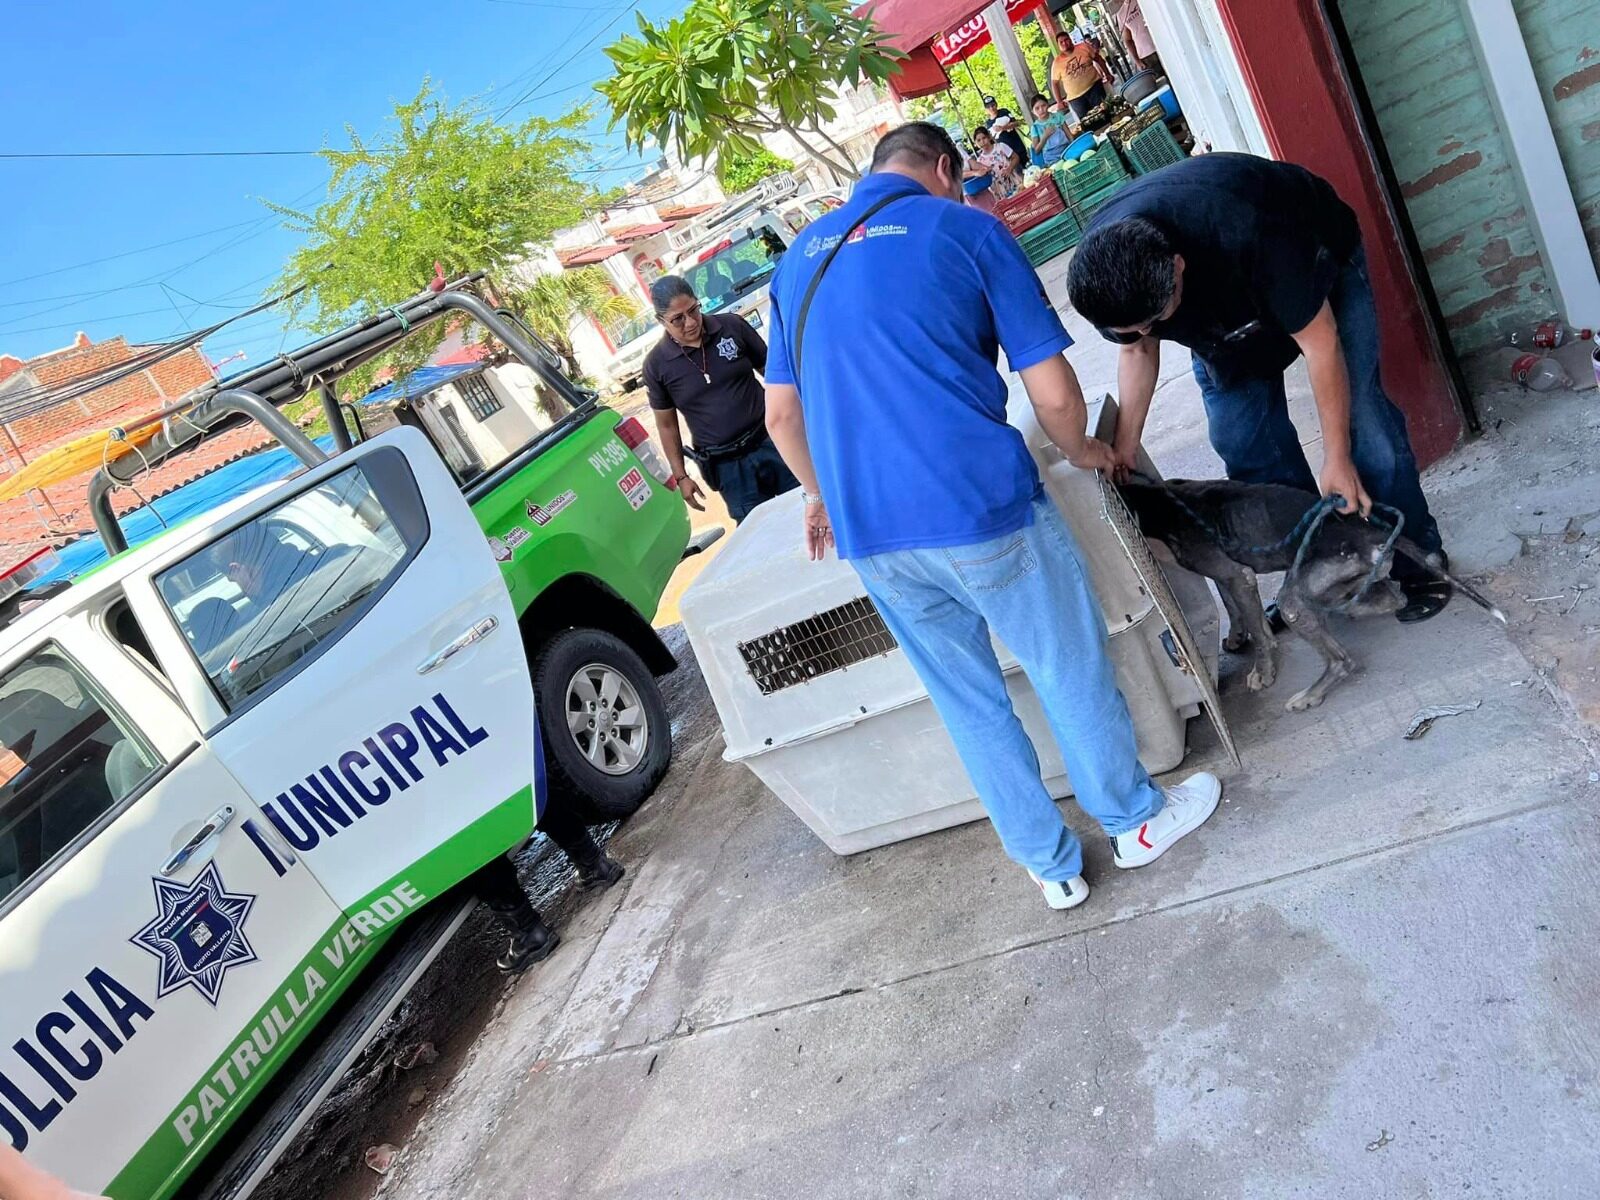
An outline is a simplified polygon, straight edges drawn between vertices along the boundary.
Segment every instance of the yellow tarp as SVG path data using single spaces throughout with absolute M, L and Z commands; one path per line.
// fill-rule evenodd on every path
M 160 431 L 162 424 L 158 421 L 126 433 L 124 440 L 114 440 L 111 431 L 102 431 L 86 435 L 48 451 L 17 472 L 0 481 L 0 501 L 8 500 L 31 490 L 59 483 L 90 472 L 131 452 L 135 446 L 147 443 Z

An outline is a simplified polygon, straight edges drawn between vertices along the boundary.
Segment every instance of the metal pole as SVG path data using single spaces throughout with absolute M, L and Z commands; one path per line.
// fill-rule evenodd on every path
M 1037 90 L 1037 83 L 1027 65 L 1020 45 L 1006 9 L 1005 0 L 994 0 L 983 11 L 984 20 L 1016 96 L 1016 103 L 1012 108 L 1013 112 L 1025 114 L 1029 112 L 1029 100 Z
M 324 380 L 319 385 L 319 389 L 323 411 L 329 422 L 337 452 L 352 449 L 353 442 L 333 386 Z
M 188 418 L 190 425 L 206 431 L 231 414 L 244 415 L 258 422 L 307 466 L 317 466 L 329 457 L 281 412 L 252 392 L 234 388 L 221 392 L 197 405 Z M 139 455 L 126 455 L 96 472 L 88 486 L 88 503 L 95 526 L 108 552 L 114 555 L 127 549 L 127 540 L 117 520 L 111 499 L 115 486 L 132 478 L 143 461 Z M 130 464 L 126 476 L 119 477 L 116 468 L 123 464 Z

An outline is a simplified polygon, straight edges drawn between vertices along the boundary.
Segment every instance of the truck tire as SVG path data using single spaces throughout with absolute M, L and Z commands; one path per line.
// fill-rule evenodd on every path
M 546 768 L 551 797 L 591 825 L 630 816 L 655 789 L 669 766 L 672 748 L 670 723 L 663 698 L 652 674 L 638 654 L 617 636 L 601 630 L 578 628 L 558 632 L 539 651 L 532 676 L 546 749 Z

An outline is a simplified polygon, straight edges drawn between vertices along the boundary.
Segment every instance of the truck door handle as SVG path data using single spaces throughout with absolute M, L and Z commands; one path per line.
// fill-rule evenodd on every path
M 162 864 L 159 872 L 164 876 L 170 876 L 179 870 L 209 841 L 214 837 L 234 819 L 237 811 L 231 806 L 225 805 L 214 812 L 191 838 Z
M 487 637 L 498 628 L 498 619 L 492 615 L 483 618 L 459 635 L 443 648 L 423 661 L 417 668 L 418 674 L 427 674 L 438 668 L 457 654 Z

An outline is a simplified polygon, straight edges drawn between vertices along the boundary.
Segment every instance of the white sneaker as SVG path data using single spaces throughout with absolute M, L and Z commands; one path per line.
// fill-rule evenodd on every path
M 1080 874 L 1067 880 L 1059 881 L 1048 881 L 1032 876 L 1043 894 L 1049 907 L 1054 910 L 1067 910 L 1082 904 L 1089 896 L 1089 886 Z
M 1202 772 L 1165 791 L 1166 803 L 1162 810 L 1137 829 L 1111 838 L 1115 866 L 1128 870 L 1154 862 L 1180 839 L 1203 824 L 1215 811 L 1222 793 L 1221 783 L 1213 774 Z

